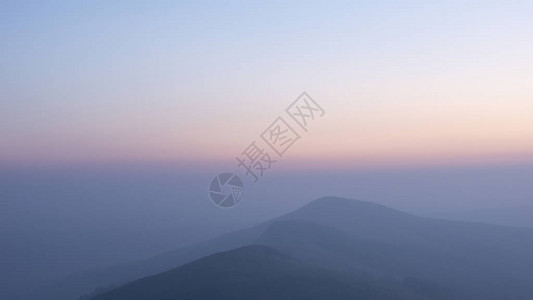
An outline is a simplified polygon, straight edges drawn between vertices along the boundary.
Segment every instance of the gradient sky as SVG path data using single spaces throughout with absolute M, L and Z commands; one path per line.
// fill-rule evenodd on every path
M 295 165 L 308 166 L 399 165 L 533 161 L 533 3 L 529 1 L 374 1 L 270 2 L 204 1 L 170 2 L 92 1 L 81 3 L 68 3 L 41 1 L 1 1 L 0 11 L 0 164 L 17 165 L 110 162 L 153 162 L 170 161 L 189 164 L 234 163 L 234 158 L 272 122 L 303 91 L 307 91 L 327 112 L 283 158 Z

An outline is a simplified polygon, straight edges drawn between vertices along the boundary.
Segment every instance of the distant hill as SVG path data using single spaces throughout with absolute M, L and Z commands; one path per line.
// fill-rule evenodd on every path
M 92 298 L 94 300 L 145 300 L 149 299 L 168 300 L 179 299 L 183 300 L 204 299 L 252 300 L 263 299 L 267 300 L 276 299 L 280 300 L 347 299 L 375 300 L 380 299 L 423 299 L 404 288 L 393 286 L 389 286 L 384 282 L 376 282 L 350 274 L 323 268 L 297 261 L 274 249 L 264 246 L 247 246 L 232 251 L 215 254 L 198 260 L 175 269 L 157 275 L 144 278 Z
M 521 227 L 529 227 L 533 228 L 533 205 L 523 205 L 521 206 L 513 206 L 494 208 L 475 209 L 465 210 L 459 210 L 439 212 L 432 212 L 430 216 L 452 220 L 468 221 L 475 222 L 480 222 L 492 224 Z
M 510 227 L 424 218 L 368 202 L 332 197 L 326 197 L 314 201 L 295 211 L 249 229 L 228 234 L 204 243 L 170 252 L 147 260 L 78 273 L 44 289 L 39 290 L 36 299 L 74 299 L 99 287 L 117 286 L 147 276 L 167 271 L 206 256 L 254 244 L 261 244 L 285 253 L 301 262 L 363 277 L 379 282 L 385 281 L 404 288 L 413 289 L 428 299 L 530 299 L 533 294 L 533 229 Z

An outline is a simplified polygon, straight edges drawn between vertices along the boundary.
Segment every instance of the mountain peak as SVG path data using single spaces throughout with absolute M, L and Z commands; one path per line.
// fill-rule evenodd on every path
M 252 256 L 265 258 L 269 257 L 284 258 L 288 258 L 288 256 L 280 251 L 269 246 L 263 245 L 252 244 L 252 245 L 245 246 L 232 250 L 223 252 L 218 254 L 213 255 L 238 255 L 242 257 Z
M 393 239 L 390 234 L 390 230 L 395 231 L 401 228 L 408 230 L 415 230 L 420 223 L 423 222 L 424 218 L 415 216 L 405 212 L 394 209 L 375 203 L 338 197 L 322 197 L 311 202 L 301 208 L 275 219 L 274 221 L 295 220 L 302 220 L 316 223 L 368 238 L 373 238 L 376 236 L 386 236 Z
M 365 219 L 370 217 L 393 218 L 412 217 L 413 215 L 391 208 L 376 203 L 339 197 L 327 196 L 312 201 L 300 208 L 284 216 L 284 217 L 309 218 L 316 220 L 320 219 L 320 216 L 326 215 L 331 218 L 335 219 L 340 217 L 353 218 L 363 218 Z
M 319 198 L 312 201 L 307 204 L 306 206 L 313 205 L 322 205 L 355 206 L 355 205 L 362 206 L 366 205 L 375 206 L 381 206 L 381 205 L 371 202 L 363 201 L 359 200 L 340 197 L 332 196 L 325 196 L 320 198 Z

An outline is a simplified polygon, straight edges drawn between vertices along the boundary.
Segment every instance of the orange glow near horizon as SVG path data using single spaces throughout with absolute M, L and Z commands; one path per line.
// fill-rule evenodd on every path
M 138 15 L 132 14 L 129 26 L 121 26 L 112 16 L 102 19 L 101 28 L 86 27 L 88 23 L 69 19 L 55 20 L 47 15 L 41 16 L 53 25 L 60 21 L 70 24 L 54 30 L 36 23 L 13 23 L 10 32 L 29 26 L 28 35 L 14 34 L 3 36 L 6 52 L 14 59 L 6 59 L 4 74 L 14 74 L 0 78 L 2 99 L 7 99 L 0 110 L 0 165 L 15 165 L 114 162 L 159 162 L 170 161 L 199 165 L 226 161 L 230 162 L 260 134 L 305 89 L 326 111 L 287 153 L 283 163 L 309 162 L 326 167 L 361 165 L 399 165 L 406 164 L 527 161 L 533 156 L 533 96 L 531 88 L 533 63 L 530 17 L 520 5 L 485 4 L 479 10 L 467 5 L 439 3 L 412 7 L 408 14 L 387 14 L 378 7 L 352 5 L 351 9 L 324 15 L 325 24 L 311 17 L 331 8 L 309 5 L 292 7 L 303 19 L 279 17 L 285 22 L 283 26 L 272 25 L 270 15 L 258 15 L 247 20 L 252 27 L 237 27 L 218 13 L 212 16 L 228 26 L 222 36 L 210 34 L 209 25 L 156 10 L 150 16 L 154 22 L 133 22 Z M 43 51 L 31 52 L 35 40 L 42 41 Z M 72 34 L 82 30 L 86 35 Z M 302 13 L 309 8 L 313 14 Z

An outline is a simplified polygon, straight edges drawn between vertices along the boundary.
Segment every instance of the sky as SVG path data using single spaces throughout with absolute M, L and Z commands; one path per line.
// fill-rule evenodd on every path
M 254 140 L 305 90 L 326 112 L 284 157 L 284 168 L 337 168 L 502 163 L 533 162 L 533 57 L 533 3 L 526 1 L 290 1 L 270 1 L 266 3 L 251 1 L 112 1 L 69 2 L 55 1 L 2 1 L 0 7 L 0 165 L 11 166 L 128 163 L 176 163 L 200 168 L 218 165 L 233 165 L 235 157 Z

